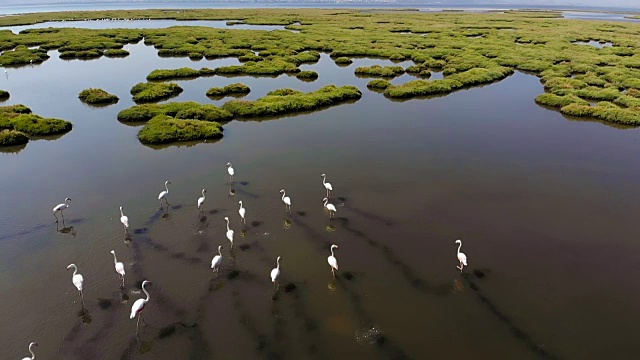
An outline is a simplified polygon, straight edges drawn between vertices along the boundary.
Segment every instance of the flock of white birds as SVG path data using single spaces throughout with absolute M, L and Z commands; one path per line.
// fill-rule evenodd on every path
M 135 301 L 131 307 L 130 320 L 137 317 L 136 328 L 136 335 L 139 330 L 139 325 L 146 303 L 150 300 L 150 296 L 145 287 L 152 283 L 145 279 L 142 283 L 142 290 L 146 296 Z M 83 287 L 84 277 L 79 273 L 76 264 L 70 264 L 66 269 L 73 269 L 72 282 L 78 291 L 84 307 Z M 335 217 L 336 207 L 328 201 L 330 194 L 333 189 L 332 185 L 326 181 L 326 175 L 322 173 L 323 185 L 326 190 L 326 196 L 323 200 L 324 207 L 329 213 L 329 217 Z M 124 288 L 125 273 L 124 263 L 118 261 L 114 250 L 110 250 L 114 260 L 115 271 L 120 277 Z M 339 247 L 333 243 L 330 248 L 331 255 L 327 258 L 333 277 L 338 269 L 338 262 L 333 250 Z M 57 213 L 59 212 L 64 222 L 64 210 L 69 208 L 71 199 L 67 197 L 63 203 L 59 204 L 53 208 L 53 213 L 58 223 Z M 276 267 L 271 270 L 270 277 L 277 291 L 279 284 L 278 280 L 280 276 L 280 255 L 276 260 Z M 467 256 L 460 251 L 462 244 L 461 240 L 455 240 L 458 245 L 457 256 L 459 263 L 458 269 L 462 272 L 467 263 Z M 211 267 L 214 272 L 218 272 L 222 262 L 222 246 L 218 246 L 218 252 L 211 261 Z M 158 198 L 162 206 L 164 202 L 169 207 L 168 199 L 170 181 L 165 181 L 165 190 L 159 193 Z M 126 235 L 129 227 L 129 218 L 122 212 L 124 207 L 120 206 L 120 221 L 123 225 Z M 280 192 L 287 212 L 291 213 L 291 198 L 287 196 L 283 188 Z M 229 226 L 229 218 L 225 217 L 227 228 L 226 236 L 230 243 L 230 248 L 233 247 L 234 232 Z M 202 211 L 206 197 L 206 190 L 202 188 L 202 197 L 197 199 L 198 210 Z M 246 222 L 245 218 L 246 212 L 243 202 L 239 201 L 240 208 L 238 212 L 244 225 Z M 231 184 L 235 173 L 230 161 L 226 164 Z M 22 360 L 36 359 L 32 347 L 37 345 L 36 341 L 29 344 L 29 351 L 33 357 L 26 357 Z

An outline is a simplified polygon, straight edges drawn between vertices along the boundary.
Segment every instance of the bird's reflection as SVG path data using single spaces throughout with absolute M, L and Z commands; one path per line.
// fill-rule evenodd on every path
M 246 238 L 247 234 L 247 229 L 243 227 L 240 231 L 240 235 L 242 238 Z
M 457 278 L 454 278 L 452 286 L 452 293 L 455 294 L 462 293 L 464 290 L 464 283 L 459 277 L 455 277 Z
M 337 284 L 337 280 L 335 277 L 331 279 L 327 286 L 329 291 L 332 292 L 333 292 L 337 291 L 337 287 L 338 283 Z
M 90 324 L 92 321 L 89 311 L 83 303 L 81 308 L 79 312 L 78 311 L 78 316 L 81 317 L 83 323 L 86 324 Z
M 124 239 L 124 243 L 127 247 L 130 243 L 131 245 L 132 239 L 129 233 L 126 233 Z
M 168 219 L 170 217 L 170 213 L 169 211 L 170 207 L 168 206 L 166 206 L 165 210 L 161 217 L 164 219 Z
M 69 234 L 75 237 L 77 233 L 74 227 L 72 226 L 66 227 L 63 220 L 63 223 L 61 228 L 60 228 L 58 223 L 56 223 L 56 228 L 57 232 L 64 234 Z
M 334 232 L 336 231 L 336 227 L 332 225 L 331 220 L 330 218 L 329 220 L 325 227 L 325 231 L 330 232 Z
M 286 229 L 290 229 L 292 224 L 291 219 L 287 218 L 286 217 L 283 221 L 283 228 Z
M 129 299 L 129 295 L 128 295 L 124 286 L 121 286 L 120 289 L 120 293 L 121 303 L 124 304 L 128 303 Z
M 228 194 L 229 192 L 229 197 L 234 197 L 236 195 L 236 191 L 234 187 L 234 183 L 231 183 L 229 189 Z

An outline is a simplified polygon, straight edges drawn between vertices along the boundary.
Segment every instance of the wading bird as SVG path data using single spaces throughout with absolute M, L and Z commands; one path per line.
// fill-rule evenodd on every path
M 146 280 L 142 284 L 142 290 L 147 295 L 146 299 L 140 299 L 136 300 L 132 306 L 130 317 L 131 320 L 137 316 L 138 318 L 136 326 L 136 334 L 138 333 L 140 318 L 141 320 L 141 314 L 144 309 L 147 302 L 149 301 L 150 297 L 149 293 L 146 290 L 144 285 L 151 284 L 151 282 Z M 144 325 L 145 324 L 144 319 L 142 319 Z
M 465 265 L 466 267 L 467 265 L 467 258 L 465 254 L 459 251 L 462 245 L 462 241 L 457 239 L 455 243 L 459 244 L 457 251 L 457 257 L 460 264 L 460 265 L 456 267 L 462 272 Z
M 243 202 L 239 200 L 240 208 L 238 211 L 241 218 L 243 224 L 246 224 L 245 217 L 246 210 L 243 206 Z
M 222 256 L 221 252 L 222 246 L 219 246 L 218 249 L 218 255 L 215 255 L 212 260 L 211 264 L 211 268 L 214 269 L 214 272 L 218 272 L 222 260 Z
M 161 207 L 162 209 L 162 200 L 164 199 L 168 207 L 169 205 L 169 204 L 167 200 L 167 197 L 169 193 L 168 184 L 172 184 L 171 183 L 170 181 L 165 181 L 165 191 L 160 192 L 158 196 L 158 200 L 160 201 Z
M 77 273 L 78 270 L 76 265 L 75 264 L 72 264 L 68 265 L 67 270 L 73 268 L 74 270 L 72 277 L 72 282 L 79 292 L 82 301 L 83 303 L 83 291 L 82 293 L 83 287 L 83 277 L 82 275 Z
M 336 209 L 334 205 L 329 203 L 327 198 L 323 198 L 324 206 L 329 212 L 330 217 L 332 217 L 332 213 L 333 213 L 333 217 L 335 217 Z
M 272 270 L 270 274 L 271 279 L 274 284 L 274 286 L 279 286 L 278 278 L 280 274 L 280 262 L 281 258 L 282 257 L 278 256 L 277 261 L 277 267 L 272 269 Z
M 326 189 L 327 193 L 327 198 L 329 197 L 330 193 L 333 189 L 331 184 L 326 182 L 326 174 L 322 174 L 321 176 L 323 177 L 323 184 Z
M 197 206 L 200 211 L 202 206 L 203 205 L 206 198 L 206 190 L 204 189 L 202 189 L 202 197 L 198 198 L 197 202 Z
M 335 277 L 335 271 L 339 270 L 338 269 L 338 263 L 336 258 L 334 255 L 334 248 L 336 248 L 337 250 L 338 246 L 334 244 L 332 245 L 331 246 L 331 256 L 329 256 L 327 260 L 328 260 L 329 265 L 330 265 L 333 276 Z
M 122 287 L 124 287 L 125 276 L 125 272 L 124 265 L 122 262 L 118 262 L 117 259 L 116 255 L 114 250 L 109 251 L 113 254 L 115 270 L 120 276 L 122 281 Z
M 28 347 L 30 354 L 31 352 L 31 357 L 25 357 L 21 360 L 32 360 L 36 358 L 34 352 L 33 353 L 32 348 L 33 346 L 37 346 L 39 345 L 35 342 L 31 342 Z
M 60 204 L 59 204 L 53 208 L 53 212 L 55 219 L 56 217 L 56 222 L 57 224 L 59 220 L 58 219 L 56 213 L 59 212 L 61 213 L 63 221 L 64 223 L 64 219 L 63 210 L 64 210 L 70 207 L 71 198 L 65 198 L 65 202 Z
M 226 220 L 227 225 L 227 229 L 226 236 L 228 240 L 229 240 L 231 244 L 231 249 L 233 245 L 233 243 L 234 231 L 230 229 L 229 224 L 229 218 L 227 217 L 223 218 Z
M 123 224 L 125 233 L 125 235 L 127 231 L 129 226 L 129 221 L 128 217 L 123 214 L 123 208 L 124 207 L 120 206 L 120 214 L 121 212 L 120 222 Z
M 286 194 L 284 189 L 280 190 L 280 192 L 281 194 L 282 192 L 282 200 L 285 204 L 286 211 L 291 212 L 291 201 L 290 197 L 286 197 Z
M 235 173 L 231 163 L 229 162 L 225 165 L 227 165 L 229 177 L 230 177 L 230 182 L 233 182 L 234 173 Z

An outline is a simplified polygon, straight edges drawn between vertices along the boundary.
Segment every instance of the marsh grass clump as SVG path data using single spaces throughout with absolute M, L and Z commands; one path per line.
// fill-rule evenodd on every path
M 244 84 L 240 83 L 235 83 L 222 87 L 213 87 L 208 90 L 206 94 L 208 97 L 221 98 L 228 95 L 237 94 L 247 94 L 251 92 L 250 87 Z
M 113 57 L 111 58 L 118 57 L 125 57 L 130 55 L 130 54 L 127 50 L 121 49 L 109 49 L 103 52 L 104 56 L 109 57 Z
M 562 108 L 563 107 L 574 103 L 583 106 L 587 106 L 590 104 L 586 101 L 572 94 L 566 95 L 558 95 L 550 93 L 546 93 L 537 97 L 535 100 L 538 104 L 550 107 Z
M 389 87 L 393 85 L 388 81 L 386 80 L 376 79 L 371 81 L 367 84 L 367 88 L 374 89 L 379 89 L 383 90 L 388 88 Z
M 273 116 L 291 113 L 309 111 L 328 106 L 336 105 L 342 102 L 360 99 L 361 93 L 355 86 L 347 86 L 337 87 L 334 85 L 328 85 L 316 91 L 307 93 L 295 92 L 287 94 L 290 91 L 274 93 L 274 91 L 267 96 L 254 101 L 232 100 L 224 104 L 222 108 L 239 117 L 256 117 Z
M 44 61 L 49 58 L 49 56 L 46 49 L 40 48 L 34 49 L 30 49 L 24 45 L 18 45 L 12 50 L 7 49 L 0 54 L 0 65 L 7 66 L 14 65 L 23 65 L 33 63 L 40 63 Z M 11 49 L 14 46 L 10 46 Z M 1 35 L 0 39 L 2 39 Z
M 6 100 L 10 98 L 10 94 L 9 92 L 4 90 L 0 90 L 0 101 L 2 101 Z
M 314 71 L 302 71 L 296 74 L 296 78 L 306 80 L 314 80 L 318 78 L 318 73 Z
M 626 125 L 639 126 L 640 124 L 640 113 L 631 109 L 626 109 L 620 108 L 613 104 L 604 102 L 601 102 L 594 106 L 574 104 L 570 104 L 561 108 L 561 113 L 568 115 L 580 117 L 589 117 L 599 119 L 604 121 Z
M 137 105 L 120 111 L 117 116 L 118 120 L 122 122 L 146 122 L 159 115 L 165 115 L 179 119 L 188 119 L 215 122 L 224 122 L 232 119 L 233 115 L 227 111 L 213 105 L 207 104 L 202 104 L 195 102 L 172 102 L 164 104 L 147 104 Z
M 24 133 L 14 130 L 5 129 L 0 131 L 0 147 L 4 147 L 22 145 L 28 143 L 29 139 Z
M 201 75 L 199 71 L 188 67 L 182 67 L 184 68 L 172 69 L 158 69 L 151 72 L 146 78 L 149 81 L 154 81 L 175 79 L 196 78 Z
M 335 59 L 335 63 L 341 65 L 348 65 L 353 63 L 353 62 L 350 58 L 346 57 L 339 57 Z
M 303 92 L 301 91 L 289 88 L 281 88 L 283 89 L 279 89 L 268 92 L 268 94 L 266 95 L 273 96 L 285 96 L 299 94 L 303 94 Z
M 146 83 L 139 83 L 133 86 L 130 92 L 133 96 L 133 100 L 136 102 L 150 102 L 162 100 L 180 94 L 183 90 L 177 83 L 164 83 L 148 82 Z
M 102 89 L 96 88 L 89 88 L 91 89 L 86 89 L 81 92 L 78 97 L 82 101 L 89 104 L 107 104 L 114 103 L 118 102 L 119 98 L 115 95 L 111 94 L 106 91 Z
M 386 66 L 374 65 L 370 67 L 359 67 L 355 70 L 355 74 L 360 76 L 391 77 L 396 77 L 402 75 L 406 71 L 402 67 L 398 66 Z
M 188 119 L 179 119 L 166 115 L 158 115 L 148 121 L 138 134 L 138 139 L 145 144 L 163 144 L 184 141 L 189 141 L 221 138 L 223 134 L 222 126 L 216 122 Z
M 386 88 L 384 95 L 393 98 L 407 98 L 437 94 L 445 94 L 470 86 L 490 83 L 499 80 L 501 80 L 514 73 L 512 69 L 505 67 L 494 67 L 489 69 L 483 68 L 477 68 L 453 74 L 442 80 L 419 80 L 411 81 L 401 85 L 393 85 Z
M 35 137 L 62 134 L 72 130 L 72 123 L 63 120 L 51 118 L 45 118 L 32 113 L 30 109 L 24 105 L 0 106 L 0 128 L 3 132 L 3 136 L 2 146 L 18 145 L 26 143 L 22 136 Z
M 300 70 L 295 63 L 288 62 L 277 58 L 275 59 L 268 59 L 258 62 L 250 61 L 241 65 L 233 65 L 216 68 L 216 74 L 221 75 L 269 75 L 273 76 L 288 73 L 295 73 L 300 72 Z

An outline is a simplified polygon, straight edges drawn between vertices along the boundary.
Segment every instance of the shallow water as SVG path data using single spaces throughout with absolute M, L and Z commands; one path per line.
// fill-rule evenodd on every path
M 177 82 L 186 90 L 175 99 L 221 104 L 204 96 L 207 88 L 242 81 L 253 89 L 246 99 L 254 99 L 283 86 L 310 92 L 328 84 L 359 86 L 364 95 L 359 101 L 312 113 L 266 121 L 233 121 L 225 125 L 225 137 L 217 142 L 153 148 L 140 144 L 136 138 L 139 127 L 118 123 L 116 112 L 133 105 L 128 90 L 155 68 L 212 67 L 238 63 L 233 59 L 192 61 L 184 58 L 157 58 L 155 49 L 131 44 L 129 58 L 62 61 L 55 54 L 41 65 L 10 69 L 1 86 L 12 94 L 7 104 L 24 103 L 40 115 L 69 119 L 75 129 L 57 140 L 34 140 L 24 148 L 0 153 L 0 267 L 0 346 L 12 359 L 27 355 L 27 343 L 37 340 L 39 359 L 192 359 L 319 358 L 393 359 L 456 358 L 632 358 L 640 347 L 634 339 L 640 290 L 634 286 L 640 252 L 637 228 L 640 136 L 638 129 L 619 129 L 596 122 L 575 121 L 536 105 L 533 99 L 544 90 L 536 77 L 519 72 L 496 84 L 459 91 L 446 96 L 395 102 L 365 88 L 370 78 L 354 77 L 355 67 L 394 64 L 380 59 L 357 59 L 348 67 L 339 67 L 325 54 L 319 63 L 301 66 L 320 72 L 317 82 L 303 82 L 291 76 L 226 78 L 216 77 Z M 142 296 L 137 286 L 142 279 L 151 280 L 151 298 L 144 313 L 147 324 L 135 337 L 135 321 L 128 319 L 131 303 Z M 119 104 L 101 108 L 86 107 L 76 96 L 87 87 L 100 87 L 121 97 Z M 330 200 L 338 208 L 337 219 L 330 220 L 322 207 L 322 172 L 335 187 Z M 73 261 L 85 278 L 85 312 L 66 266 Z M 50 209 L 66 197 L 73 199 L 64 224 L 56 225 Z M 126 304 L 123 299 L 110 250 L 126 265 Z M 457 268 L 455 239 L 461 238 L 470 264 L 461 275 Z M 277 256 L 282 256 L 281 284 L 276 295 L 268 276 Z M 341 268 L 334 280 L 326 261 L 331 243 L 339 244 L 336 254 Z M 215 275 L 208 266 L 219 244 L 224 247 L 221 273 Z M 168 210 L 161 210 L 157 197 L 166 179 L 171 181 Z M 278 191 L 284 188 L 293 201 L 292 216 L 286 214 Z M 223 216 L 229 216 L 236 238 L 230 253 Z M 130 237 L 125 237 L 119 219 L 119 205 L 131 221 Z M 199 214 L 195 205 L 202 188 L 208 189 L 204 215 Z M 241 199 L 248 211 L 244 235 L 237 211 Z M 236 170 L 235 184 L 231 187 L 224 165 L 231 160 Z
M 53 21 L 27 25 L 0 27 L 0 30 L 10 30 L 16 34 L 25 29 L 60 28 L 67 28 L 71 27 L 76 28 L 99 29 L 128 28 L 126 29 L 152 29 L 165 28 L 173 26 L 197 26 L 243 30 L 262 30 L 266 31 L 279 30 L 286 30 L 285 26 L 273 25 L 253 25 L 241 24 L 227 25 L 228 20 L 219 21 L 207 20 L 177 21 L 179 20 L 149 20 L 91 20 L 69 21 Z
M 602 43 L 597 41 L 591 40 L 589 41 L 582 41 L 574 42 L 574 44 L 581 45 L 585 45 L 592 46 L 598 48 L 612 47 L 613 45 L 614 44 L 610 42 L 606 42 Z

